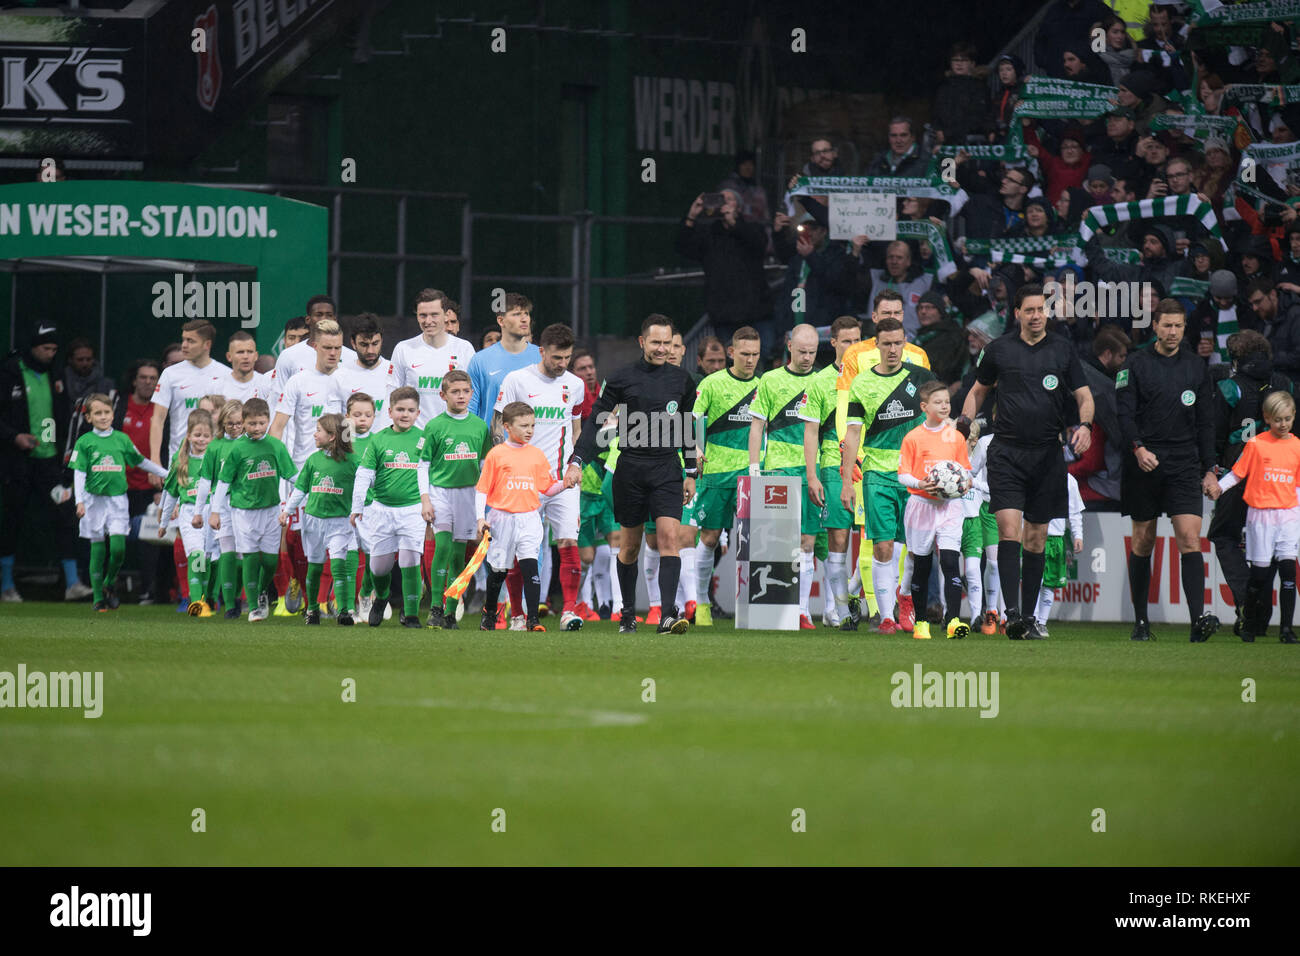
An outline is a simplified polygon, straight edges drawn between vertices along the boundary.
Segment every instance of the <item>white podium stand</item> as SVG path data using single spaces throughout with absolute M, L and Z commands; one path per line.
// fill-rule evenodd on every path
M 735 627 L 739 629 L 799 630 L 800 529 L 803 487 L 799 477 L 751 477 L 747 475 L 738 478 L 737 509 L 732 535 L 736 565 Z

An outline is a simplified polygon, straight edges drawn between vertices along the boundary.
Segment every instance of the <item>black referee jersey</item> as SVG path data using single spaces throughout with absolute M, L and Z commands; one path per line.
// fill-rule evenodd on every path
M 1027 344 L 1018 333 L 1006 333 L 989 343 L 978 357 L 976 379 L 982 385 L 997 388 L 997 404 L 993 422 L 993 433 L 998 440 L 1019 445 L 1060 444 L 1061 434 L 1076 404 L 1073 392 L 1087 384 L 1073 342 L 1061 335 L 1050 331 L 1034 345 Z
M 1130 455 L 1139 441 L 1159 457 L 1173 455 L 1199 460 L 1201 475 L 1213 468 L 1215 433 L 1212 381 L 1206 361 L 1188 349 L 1180 348 L 1171 356 L 1164 356 L 1151 346 L 1130 353 L 1115 382 L 1121 448 Z
M 695 386 L 687 371 L 668 363 L 656 366 L 643 359 L 617 370 L 605 380 L 598 398 L 576 444 L 570 462 L 586 463 L 594 460 L 601 450 L 597 446 L 598 421 L 602 421 L 601 412 L 610 412 L 622 405 L 619 433 L 627 435 L 627 440 L 619 439 L 620 464 L 636 462 L 647 464 L 676 463 L 679 451 L 688 469 L 694 466 L 700 449 L 695 448 L 692 429 Z M 664 423 L 670 417 L 679 419 L 679 428 L 667 428 Z M 664 441 L 665 435 L 678 439 L 678 444 L 669 444 Z

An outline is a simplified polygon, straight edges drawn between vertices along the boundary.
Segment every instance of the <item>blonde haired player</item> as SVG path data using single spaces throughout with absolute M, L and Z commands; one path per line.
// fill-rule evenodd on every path
M 555 478 L 548 457 L 530 443 L 535 425 L 534 410 L 524 402 L 510 402 L 500 411 L 508 440 L 493 448 L 484 460 L 482 473 L 476 486 L 475 504 L 479 534 L 491 533 L 492 537 L 486 560 L 489 567 L 486 597 L 480 625 L 480 630 L 495 630 L 497 614 L 497 598 L 509 567 L 517 560 L 522 574 L 527 617 L 525 628 L 530 631 L 545 631 L 538 619 L 540 588 L 537 560 L 544 534 L 540 512 L 541 496 L 551 497 L 564 489 L 564 481 Z M 488 506 L 493 510 L 485 516 Z
M 1243 480 L 1247 481 L 1243 497 L 1248 507 L 1245 529 L 1247 562 L 1251 565 L 1241 637 L 1247 643 L 1266 633 L 1272 606 L 1273 560 L 1281 577 L 1279 599 L 1281 643 L 1300 644 L 1292 628 L 1296 597 L 1295 587 L 1297 552 L 1300 547 L 1300 439 L 1290 432 L 1295 420 L 1296 404 L 1290 393 L 1277 390 L 1266 397 L 1261 408 L 1269 429 L 1249 440 L 1229 474 L 1219 481 L 1220 495 Z
M 914 608 L 925 609 L 928 605 L 929 580 L 936 546 L 939 552 L 947 613 L 950 617 L 947 630 L 950 638 L 964 638 L 970 629 L 960 618 L 962 587 L 960 555 L 964 506 L 961 498 L 946 499 L 937 496 L 938 485 L 927 476 L 931 465 L 941 461 L 955 461 L 969 471 L 970 465 L 965 438 L 948 421 L 951 404 L 948 388 L 944 383 L 932 380 L 920 385 L 918 396 L 925 421 L 906 434 L 901 444 L 898 471 L 899 482 L 910 491 L 904 514 L 907 547 L 914 560 L 911 590 Z M 929 621 L 917 619 L 912 636 L 917 639 L 930 639 Z

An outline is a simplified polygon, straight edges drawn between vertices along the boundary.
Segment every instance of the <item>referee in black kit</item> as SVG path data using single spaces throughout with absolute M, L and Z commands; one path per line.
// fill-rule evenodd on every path
M 997 386 L 997 402 L 987 460 L 990 505 L 999 526 L 998 565 L 1007 618 L 1006 633 L 1011 640 L 1042 639 L 1032 616 L 1042 582 L 1047 525 L 1051 519 L 1068 516 L 1067 476 L 1061 437 L 1067 423 L 1067 402 L 1074 399 L 1080 422 L 1069 441 L 1078 456 L 1090 447 L 1094 403 L 1073 345 L 1066 337 L 1046 331 L 1047 315 L 1043 287 L 1035 283 L 1019 287 L 1014 302 L 1020 332 L 1005 334 L 989 343 L 977 359 L 976 380 L 966 396 L 958 426 L 965 430 L 992 387 Z M 1023 574 L 1021 566 L 1023 524 Z
M 687 371 L 668 363 L 674 330 L 671 320 L 662 314 L 651 314 L 643 321 L 638 342 L 643 351 L 642 359 L 609 375 L 576 445 L 565 475 L 565 487 L 579 485 L 582 465 L 596 459 L 597 435 L 611 411 L 618 413 L 619 456 L 612 481 L 613 515 L 623 530 L 617 568 L 623 603 L 619 633 L 636 631 L 635 607 L 638 560 L 645 521 L 653 520 L 657 526 L 660 557 L 659 582 L 665 605 L 657 633 L 684 634 L 689 624 L 670 603 L 677 592 L 681 566 L 676 543 L 683 509 L 694 495 L 698 452 L 692 430 L 695 386 Z
M 1152 555 L 1158 518 L 1163 512 L 1170 517 L 1180 550 L 1181 581 L 1191 620 L 1191 643 L 1205 642 L 1219 626 L 1218 618 L 1204 612 L 1204 566 L 1200 543 L 1204 494 L 1216 499 L 1220 490 L 1215 476 L 1213 386 L 1206 361 L 1182 345 L 1187 320 L 1183 305 L 1168 297 L 1157 304 L 1153 326 L 1154 346 L 1132 352 L 1116 378 L 1117 411 L 1124 455 L 1121 488 L 1121 511 L 1132 518 L 1132 541 L 1128 567 L 1131 597 L 1135 618 L 1131 639 L 1139 642 L 1152 639 L 1147 617 Z

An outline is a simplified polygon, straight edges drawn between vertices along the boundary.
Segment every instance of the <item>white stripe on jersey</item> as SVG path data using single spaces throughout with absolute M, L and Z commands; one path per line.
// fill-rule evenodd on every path
M 392 359 L 397 387 L 407 386 L 416 388 L 420 395 L 420 412 L 415 427 L 422 429 L 431 420 L 446 409 L 440 394 L 441 380 L 451 368 L 466 370 L 475 351 L 471 344 L 463 339 L 449 335 L 442 348 L 434 348 L 426 343 L 422 334 L 401 342 L 394 348 Z
M 369 369 L 362 368 L 359 363 L 340 363 L 354 380 L 351 392 L 361 391 L 369 395 L 375 400 L 376 416 L 383 415 L 387 421 L 386 409 L 388 397 L 392 390 L 397 387 L 395 367 L 392 361 L 381 356 L 376 365 Z
M 568 371 L 553 379 L 546 376 L 534 364 L 505 375 L 495 406 L 495 411 L 500 412 L 509 402 L 522 401 L 535 409 L 535 428 L 531 444 L 543 451 L 555 477 L 562 477 L 567 460 L 572 453 L 575 439 L 572 419 L 576 417 L 585 400 L 585 385 L 579 377 Z
M 152 402 L 168 409 L 170 424 L 169 457 L 174 457 L 186 434 L 188 418 L 191 410 L 196 408 L 200 399 L 209 394 L 227 394 L 225 389 L 231 372 L 229 367 L 215 360 L 201 368 L 186 360 L 162 370 Z

